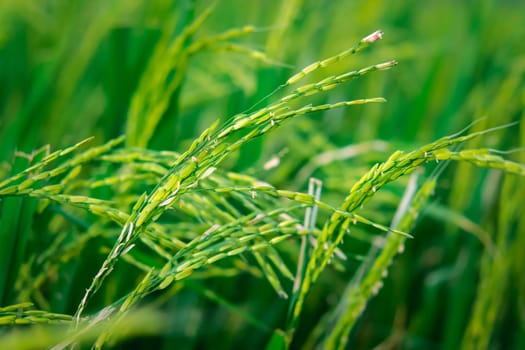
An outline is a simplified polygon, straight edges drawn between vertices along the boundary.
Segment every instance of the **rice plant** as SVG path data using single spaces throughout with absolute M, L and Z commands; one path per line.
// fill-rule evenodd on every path
M 525 53 L 511 36 L 483 32 L 492 23 L 485 15 L 491 8 L 500 22 L 519 23 L 518 3 L 496 9 L 489 0 L 477 11 L 460 4 L 434 4 L 432 16 L 420 4 L 407 5 L 303 1 L 255 2 L 251 8 L 231 2 L 161 1 L 109 1 L 105 2 L 23 1 L 0 4 L 0 57 L 3 62 L 0 108 L 0 346 L 7 349 L 146 348 L 223 348 L 246 347 L 274 349 L 417 348 L 519 348 L 523 343 L 522 250 L 525 226 L 522 217 L 525 167 L 522 89 Z M 461 46 L 462 59 L 448 57 L 456 46 L 404 31 L 395 25 L 396 18 L 423 18 L 428 28 L 446 14 L 459 36 L 470 31 L 452 16 L 467 13 L 487 38 L 480 47 Z M 348 16 L 366 17 L 366 25 L 347 24 Z M 380 9 L 392 11 L 379 17 Z

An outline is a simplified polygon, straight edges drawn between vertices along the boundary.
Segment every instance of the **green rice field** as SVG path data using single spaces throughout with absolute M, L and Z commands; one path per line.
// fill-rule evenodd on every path
M 1 0 L 0 5 L 0 349 L 431 349 L 525 349 L 525 1 L 453 1 L 237 0 L 201 1 L 194 0 Z

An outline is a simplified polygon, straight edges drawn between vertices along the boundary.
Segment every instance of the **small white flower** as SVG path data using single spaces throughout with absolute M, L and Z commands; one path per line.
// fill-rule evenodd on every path
M 129 228 L 128 233 L 126 237 L 126 240 L 124 241 L 128 242 L 130 239 L 133 232 L 134 227 L 133 222 L 130 222 L 129 224 Z
M 215 167 L 210 167 L 210 169 L 209 167 L 201 177 L 201 179 L 204 179 L 211 175 L 216 169 Z
M 124 249 L 120 255 L 121 256 L 125 255 L 126 254 L 135 247 L 135 244 L 134 243 L 130 245 Z
M 165 200 L 159 204 L 159 208 L 160 207 L 166 206 L 170 204 L 175 200 L 175 196 L 171 196 L 173 197 L 170 197 Z
M 380 70 L 388 69 L 398 64 L 397 63 L 396 61 L 389 61 L 387 62 L 381 63 L 376 65 L 376 68 Z
M 378 30 L 373 33 L 369 35 L 361 40 L 363 42 L 372 43 L 381 39 L 382 39 L 383 32 L 379 30 Z
M 275 156 L 273 157 L 263 165 L 263 167 L 265 170 L 269 170 L 276 167 L 280 164 L 280 158 L 277 156 Z

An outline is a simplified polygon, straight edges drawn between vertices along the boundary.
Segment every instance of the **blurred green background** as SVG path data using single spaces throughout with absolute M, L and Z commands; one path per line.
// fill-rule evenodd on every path
M 128 132 L 156 112 L 160 121 L 149 138 L 127 140 L 127 145 L 182 152 L 211 122 L 240 113 L 261 100 L 261 107 L 276 97 L 262 99 L 304 66 L 344 50 L 377 29 L 384 31 L 384 40 L 334 66 L 314 73 L 315 78 L 395 59 L 400 63 L 394 70 L 369 75 L 315 98 L 318 103 L 381 96 L 389 103 L 358 106 L 296 119 L 267 137 L 255 140 L 225 162 L 222 167 L 256 176 L 281 188 L 305 191 L 309 175 L 324 180 L 323 199 L 337 205 L 356 179 L 373 163 L 384 159 L 396 149 L 408 150 L 454 132 L 485 116 L 473 129 L 479 130 L 516 121 L 523 123 L 472 142 L 471 146 L 508 150 L 524 147 L 525 65 L 525 1 L 298 1 L 218 1 L 208 18 L 183 45 L 249 24 L 256 27 L 255 32 L 231 40 L 236 46 L 212 45 L 189 55 L 171 71 L 161 68 L 180 58 L 170 56 L 169 47 L 191 22 L 210 5 L 207 1 L 173 0 L 68 1 L 60 0 L 1 0 L 0 5 L 0 179 L 28 166 L 13 154 L 17 151 L 29 152 L 47 144 L 56 150 L 93 135 L 97 145 Z M 423 217 L 405 251 L 395 264 L 383 290 L 370 304 L 351 337 L 352 348 L 458 349 L 471 319 L 479 285 L 495 290 L 499 300 L 489 304 L 496 321 L 485 331 L 490 334 L 490 349 L 525 349 L 525 221 L 522 215 L 524 180 L 462 164 L 446 168 L 434 202 Z M 252 344 L 262 348 L 269 336 L 191 290 L 184 290 L 165 307 L 183 316 L 174 322 L 182 328 L 195 321 L 194 329 L 152 340 L 166 346 L 228 348 Z M 207 285 L 273 328 L 281 327 L 285 305 L 265 283 L 243 276 L 230 280 L 212 281 Z M 353 271 L 351 266 L 345 273 L 327 272 L 310 297 L 293 346 L 302 347 L 318 317 L 336 301 Z M 0 306 L 18 301 L 8 284 L 17 274 L 17 262 L 25 258 L 3 256 Z M 393 186 L 379 203 L 368 208 L 375 219 L 387 224 L 402 193 L 402 185 Z M 347 159 L 316 167 L 315 156 L 353 144 L 363 145 L 365 151 L 357 160 Z M 272 62 L 262 62 L 240 48 L 262 51 Z M 276 169 L 265 170 L 263 165 L 277 154 L 282 162 Z M 134 101 L 143 101 L 134 124 L 129 123 Z M 0 242 L 8 242 L 13 231 L 3 223 Z M 71 301 L 55 312 L 74 312 L 75 299 Z M 524 162 L 523 151 L 509 154 L 509 159 Z M 486 260 L 490 245 L 497 245 L 496 257 Z M 491 270 L 492 264 L 503 256 L 504 263 Z M 485 286 L 484 276 L 498 276 Z M 157 103 L 156 96 L 163 96 L 163 104 Z M 169 74 L 158 81 L 156 74 Z

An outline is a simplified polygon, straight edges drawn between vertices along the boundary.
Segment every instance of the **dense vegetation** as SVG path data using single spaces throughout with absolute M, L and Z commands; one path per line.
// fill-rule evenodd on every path
M 119 1 L 9 0 L 0 2 L 0 349 L 70 348 L 219 349 L 244 348 L 525 349 L 525 198 L 525 89 L 525 4 L 517 1 L 440 2 L 362 1 L 244 1 L 146 0 Z

